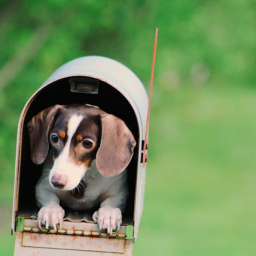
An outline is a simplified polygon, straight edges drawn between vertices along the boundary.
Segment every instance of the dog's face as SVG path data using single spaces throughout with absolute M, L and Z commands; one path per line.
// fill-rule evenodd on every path
M 99 144 L 100 138 L 99 120 L 95 119 L 87 114 L 73 114 L 68 112 L 64 115 L 59 115 L 50 133 L 49 139 L 53 150 L 53 155 L 54 163 L 50 173 L 49 179 L 53 186 L 67 190 L 72 190 L 78 185 L 85 173 L 88 167 L 90 167 L 92 160 L 95 159 L 97 149 Z
M 116 117 L 108 114 L 98 108 L 81 105 L 62 106 L 57 105 L 42 111 L 31 119 L 28 125 L 30 140 L 32 161 L 37 164 L 43 163 L 47 156 L 50 147 L 53 152 L 53 163 L 49 177 L 49 181 L 52 186 L 59 189 L 72 190 L 78 186 L 86 171 L 90 167 L 92 160 L 96 159 L 96 165 L 99 172 L 105 176 L 111 176 L 116 175 L 123 171 L 129 163 L 133 154 L 133 150 L 136 143 L 132 134 L 123 121 Z

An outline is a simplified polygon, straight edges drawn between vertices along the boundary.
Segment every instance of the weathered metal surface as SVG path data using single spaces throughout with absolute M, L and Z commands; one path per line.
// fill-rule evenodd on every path
M 56 233 L 63 234 L 76 235 L 95 236 L 99 236 L 104 233 L 106 233 L 106 230 L 100 230 L 98 226 L 98 224 L 94 223 L 76 222 L 64 221 L 61 229 L 56 230 L 52 229 L 47 230 L 47 229 L 43 230 L 43 233 L 50 233 L 54 234 Z M 42 230 L 39 230 L 38 225 L 38 221 L 35 219 L 24 219 L 24 232 L 37 232 L 42 233 Z M 112 237 L 116 237 L 118 236 L 123 237 L 126 232 L 126 226 L 122 225 L 121 225 L 120 229 L 116 232 L 113 232 Z
M 125 240 L 119 239 L 101 238 L 89 237 L 70 235 L 71 236 L 63 235 L 40 234 L 34 233 L 24 232 L 23 235 L 22 246 L 27 247 L 50 248 L 54 249 L 75 250 L 92 251 L 105 252 L 120 253 L 124 253 L 124 248 Z
M 74 223 L 67 221 L 64 222 L 62 228 L 58 230 L 49 229 L 46 234 L 44 229 L 43 233 L 38 227 L 38 221 L 34 219 L 25 219 L 24 222 L 23 232 L 16 232 L 16 242 L 15 255 L 20 256 L 23 251 L 27 253 L 27 251 L 35 253 L 43 249 L 40 248 L 51 249 L 52 253 L 60 250 L 64 252 L 63 250 L 67 250 L 64 255 L 77 255 L 75 254 L 65 254 L 70 252 L 83 251 L 92 253 L 94 252 L 106 253 L 109 255 L 126 255 L 132 255 L 125 250 L 132 250 L 131 244 L 131 240 L 124 239 L 126 235 L 126 226 L 121 226 L 119 231 L 110 235 L 99 229 L 97 224 L 77 222 L 79 223 Z M 91 256 L 95 254 L 87 254 Z
M 132 249 L 133 245 L 131 240 L 112 239 L 84 237 L 78 236 L 47 235 L 38 234 L 21 232 L 16 232 L 16 236 L 15 251 L 14 256 L 43 256 L 47 255 L 62 256 L 114 256 L 132 256 Z M 62 243 L 62 247 L 58 249 L 58 244 Z M 43 241 L 45 236 L 46 240 Z M 50 248 L 51 244 L 53 248 Z M 44 246 L 42 247 L 36 247 L 38 246 Z

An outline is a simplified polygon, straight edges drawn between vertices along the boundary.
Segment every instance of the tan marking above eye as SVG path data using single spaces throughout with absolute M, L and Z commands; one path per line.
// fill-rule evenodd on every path
M 58 134 L 61 139 L 65 139 L 66 137 L 66 132 L 64 131 L 59 131 Z
M 77 135 L 76 139 L 77 139 L 78 142 L 81 142 L 83 139 L 82 135 Z

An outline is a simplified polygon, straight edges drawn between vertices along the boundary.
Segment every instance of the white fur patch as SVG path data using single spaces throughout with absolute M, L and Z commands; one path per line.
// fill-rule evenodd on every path
M 68 141 L 70 142 L 73 136 L 81 122 L 83 118 L 83 116 L 79 115 L 80 116 L 76 115 L 71 117 L 68 123 L 67 136 L 68 134 Z
M 83 118 L 81 115 L 76 115 L 71 117 L 68 123 L 67 132 L 67 141 L 63 149 L 63 150 L 60 154 L 55 160 L 52 168 L 50 172 L 49 179 L 49 180 L 51 184 L 51 180 L 54 175 L 63 175 L 67 176 L 67 183 L 63 189 L 66 190 L 71 190 L 78 186 L 87 169 L 85 165 L 78 166 L 78 165 L 73 162 L 70 156 L 70 147 L 71 141 L 81 122 Z

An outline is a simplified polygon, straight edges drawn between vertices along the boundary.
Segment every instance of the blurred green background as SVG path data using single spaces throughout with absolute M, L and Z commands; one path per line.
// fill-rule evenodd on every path
M 158 47 L 157 52 L 150 127 L 150 142 L 144 211 L 137 242 L 134 246 L 134 255 L 217 256 L 243 256 L 256 255 L 256 170 L 256 131 L 256 74 L 255 70 L 256 58 L 256 6 L 254 0 L 170 0 L 105 1 L 82 0 L 78 1 L 58 0 L 32 1 L 0 0 L 0 189 L 0 255 L 8 256 L 13 254 L 14 237 L 10 235 L 10 224 L 11 216 L 17 123 L 22 109 L 27 100 L 55 69 L 66 62 L 77 57 L 89 55 L 102 55 L 116 59 L 131 68 L 140 78 L 148 89 L 149 83 L 155 27 L 159 27 Z

